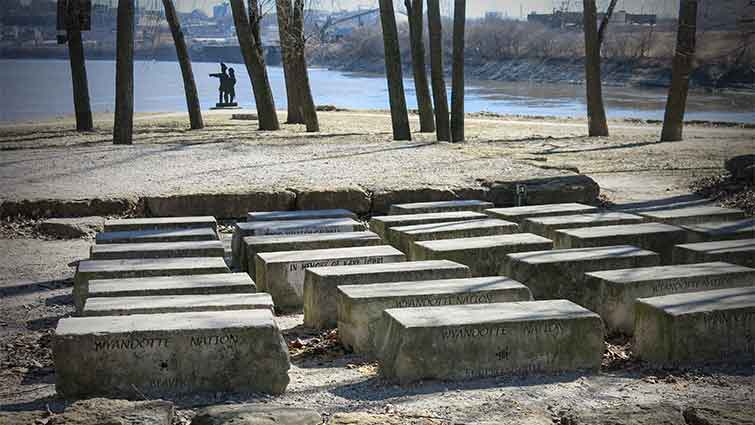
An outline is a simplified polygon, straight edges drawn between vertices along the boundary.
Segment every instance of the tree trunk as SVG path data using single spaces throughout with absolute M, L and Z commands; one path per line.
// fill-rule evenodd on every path
M 408 114 L 403 83 L 403 77 L 397 28 L 396 24 L 393 0 L 380 0 L 379 2 L 384 43 L 386 72 L 389 92 L 389 98 L 391 111 L 394 140 L 411 140 L 411 132 L 409 124 Z
M 311 90 L 305 54 L 306 42 L 304 31 L 304 0 L 295 0 L 293 20 L 293 27 L 295 39 L 294 49 L 295 59 L 295 77 L 298 82 L 298 94 L 302 110 L 307 132 L 319 132 L 320 130 L 316 108 Z
M 431 62 L 431 74 L 434 106 L 435 112 L 437 141 L 450 141 L 450 125 L 446 83 L 444 77 L 443 54 L 443 36 L 441 16 L 439 0 L 427 0 L 428 8 L 428 18 Z
M 69 27 L 67 33 L 72 80 L 74 104 L 75 110 L 77 131 L 82 132 L 93 131 L 93 121 L 91 109 L 87 75 L 79 17 L 81 12 L 79 0 L 72 0 L 70 3 L 69 16 Z
M 605 111 L 603 101 L 601 75 L 600 45 L 597 24 L 597 13 L 595 0 L 584 0 L 584 22 L 585 44 L 585 64 L 586 86 L 587 109 L 589 133 L 589 137 L 605 136 L 609 135 Z
M 420 119 L 420 132 L 427 133 L 431 133 L 435 131 L 435 124 L 433 108 L 426 67 L 425 56 L 423 14 L 423 0 L 405 0 L 409 21 L 409 28 L 411 45 L 412 60 L 415 88 Z
M 173 0 L 163 0 L 166 19 L 171 30 L 182 74 L 188 112 L 189 112 L 190 124 L 191 129 L 200 129 L 204 128 L 199 99 L 195 82 L 190 58 Z
M 232 11 L 238 39 L 246 67 L 251 80 L 259 119 L 259 130 L 278 130 L 280 127 L 261 46 L 258 42 L 258 37 L 254 33 L 254 27 L 259 27 L 256 13 L 252 16 L 248 16 L 244 6 L 243 0 L 230 0 Z M 253 22 L 250 23 L 250 17 Z
M 116 87 L 114 125 L 114 144 L 133 144 L 133 88 L 134 12 L 134 0 L 119 0 L 117 13 L 116 70 Z
M 676 53 L 673 61 L 671 86 L 669 91 L 661 137 L 661 141 L 678 141 L 683 139 L 683 122 L 686 106 L 689 83 L 689 78 L 695 54 L 696 40 L 697 0 L 681 0 L 678 27 Z
M 282 64 L 287 96 L 287 124 L 304 124 L 304 118 L 297 86 L 292 44 L 293 44 L 292 24 L 291 19 L 293 17 L 291 0 L 276 0 L 276 7 L 282 60 Z
M 464 63 L 465 59 L 465 33 L 466 11 L 466 0 L 455 0 L 454 13 L 453 52 L 452 93 L 451 132 L 452 142 L 460 142 L 465 140 L 465 121 L 464 117 L 465 111 L 465 101 L 464 97 L 465 87 Z

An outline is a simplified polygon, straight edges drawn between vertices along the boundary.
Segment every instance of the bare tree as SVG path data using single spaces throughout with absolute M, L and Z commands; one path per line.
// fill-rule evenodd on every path
M 431 64 L 431 75 L 436 124 L 437 141 L 450 141 L 450 129 L 449 114 L 446 83 L 444 77 L 443 54 L 443 36 L 440 5 L 439 0 L 427 0 L 428 8 L 428 18 Z
M 465 109 L 464 105 L 465 77 L 464 73 L 465 71 L 465 46 L 466 0 L 455 0 L 454 15 L 453 46 L 452 94 L 451 129 L 451 142 L 463 142 L 465 138 L 465 121 L 464 117 Z
M 393 0 L 379 0 L 385 55 L 386 74 L 388 85 L 394 140 L 411 140 L 411 134 L 406 103 L 403 81 L 403 73 L 401 63 L 401 58 Z
M 304 124 L 304 119 L 303 112 L 295 78 L 293 45 L 294 41 L 292 33 L 292 23 L 293 13 L 291 0 L 276 0 L 276 11 L 279 30 L 279 35 L 282 58 L 282 62 L 287 96 L 287 123 L 292 124 Z
M 307 132 L 319 132 L 320 130 L 316 109 L 311 90 L 305 53 L 306 47 L 306 39 L 304 31 L 304 11 L 305 7 L 304 0 L 294 0 L 294 5 L 292 25 L 293 41 L 293 53 L 295 77 L 297 85 L 297 93 L 300 103 Z
M 230 0 L 232 11 L 238 39 L 246 67 L 251 80 L 259 119 L 259 130 L 278 130 L 280 126 L 278 119 L 261 44 L 259 3 L 255 0 L 249 0 L 249 17 L 245 10 L 243 0 Z
M 173 0 L 163 0 L 163 4 L 165 12 L 165 16 L 170 28 L 176 49 L 177 56 L 181 69 L 191 129 L 201 129 L 204 127 L 199 100 L 190 58 Z
M 117 14 L 116 67 L 116 84 L 115 107 L 113 136 L 114 144 L 133 144 L 133 88 L 134 30 L 134 0 L 119 0 Z
M 78 132 L 87 132 L 93 130 L 93 122 L 91 109 L 87 75 L 81 31 L 81 4 L 80 0 L 72 0 L 68 2 L 67 20 L 66 21 L 69 56 L 72 79 L 74 104 L 76 119 L 76 127 Z
M 586 90 L 589 136 L 593 137 L 609 135 L 602 92 L 601 65 L 601 45 L 609 22 L 618 0 L 612 0 L 602 21 L 599 30 L 597 24 L 597 8 L 594 0 L 583 0 L 584 7 L 583 18 L 585 41 L 585 64 Z
M 678 141 L 683 139 L 683 121 L 686 108 L 686 104 L 689 85 L 689 79 L 695 54 L 698 0 L 681 0 L 678 24 L 677 45 L 672 67 L 672 79 L 667 101 L 661 138 L 661 141 Z
M 435 123 L 431 96 L 427 74 L 425 59 L 426 54 L 424 44 L 424 37 L 423 0 L 405 0 L 405 4 L 409 21 L 409 29 L 411 45 L 412 62 L 416 95 L 420 120 L 420 132 L 426 132 L 431 133 L 435 131 Z

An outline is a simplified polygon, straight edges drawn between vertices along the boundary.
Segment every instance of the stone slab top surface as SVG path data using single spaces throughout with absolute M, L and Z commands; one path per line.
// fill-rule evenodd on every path
M 251 327 L 273 327 L 277 326 L 271 311 L 262 309 L 254 310 L 207 312 L 194 312 L 151 314 L 142 314 L 123 316 L 83 317 L 64 318 L 59 321 L 56 331 L 56 336 L 96 334 L 126 334 L 132 332 L 222 330 Z
M 595 207 L 578 203 L 564 203 L 560 204 L 551 204 L 527 206 L 504 208 L 496 208 L 485 210 L 492 214 L 506 216 L 514 218 L 521 217 L 536 217 L 545 214 L 555 214 L 563 212 L 584 213 L 589 213 L 597 211 L 597 207 Z
M 424 209 L 431 208 L 444 208 L 467 207 L 478 207 L 493 206 L 492 202 L 477 200 L 450 200 L 448 201 L 441 201 L 421 202 L 397 204 L 391 206 L 392 209 L 403 210 Z
M 527 220 L 547 226 L 551 226 L 563 224 L 582 223 L 586 224 L 597 223 L 606 221 L 625 220 L 637 220 L 637 222 L 643 222 L 645 219 L 639 215 L 619 212 L 599 212 L 597 213 L 580 214 L 557 216 L 540 217 L 528 218 Z
M 659 223 L 640 223 L 636 224 L 614 225 L 558 230 L 557 233 L 579 238 L 603 237 L 618 236 L 624 235 L 627 236 L 645 234 L 676 232 L 683 232 L 684 230 L 680 227 Z
M 499 235 L 479 237 L 437 240 L 429 241 L 416 242 L 416 244 L 428 249 L 435 251 L 453 251 L 469 249 L 482 249 L 500 246 L 540 243 L 551 243 L 551 240 L 537 235 L 526 233 L 520 234 Z
M 487 291 L 517 289 L 527 289 L 524 285 L 512 279 L 504 277 L 481 277 L 477 278 L 466 278 L 384 283 L 365 285 L 353 285 L 339 286 L 339 291 L 351 299 L 363 299 L 420 295 L 439 295 L 473 291 Z
M 385 245 L 379 245 L 375 246 L 339 248 L 297 251 L 283 251 L 257 254 L 261 259 L 267 263 L 280 263 L 302 261 L 311 261 L 372 256 L 390 256 L 403 255 L 405 254 L 391 246 Z
M 504 220 L 487 218 L 486 219 L 448 222 L 402 226 L 395 227 L 391 228 L 392 231 L 405 233 L 409 235 L 438 232 L 444 232 L 469 229 L 488 228 L 509 226 L 513 227 L 518 225 Z
M 211 239 L 217 239 L 217 234 L 212 228 L 181 229 L 157 229 L 143 230 L 123 231 L 105 232 L 97 234 L 96 241 L 124 240 L 128 239 L 151 238 L 155 238 L 162 237 L 166 238 L 185 237 L 196 237 L 205 236 Z
M 601 259 L 614 258 L 644 256 L 654 256 L 659 254 L 630 245 L 618 245 L 620 246 L 599 247 L 568 249 L 563 249 L 506 254 L 510 259 L 522 261 L 534 264 L 555 263 L 581 261 L 588 261 Z
M 665 279 L 689 278 L 736 273 L 753 273 L 755 277 L 755 269 L 727 263 L 723 262 L 711 262 L 707 263 L 687 264 L 677 265 L 648 267 L 603 271 L 586 273 L 586 275 L 610 282 L 619 283 L 625 283 L 655 281 Z
M 215 294 L 193 295 L 159 295 L 153 296 L 88 298 L 84 308 L 84 312 L 140 310 L 149 309 L 158 309 L 205 308 L 232 306 L 260 306 L 273 307 L 273 301 L 271 295 L 265 293 Z
M 428 213 L 418 214 L 402 214 L 383 216 L 376 216 L 371 219 L 387 224 L 427 220 L 440 220 L 447 219 L 451 221 L 459 219 L 483 219 L 488 218 L 486 215 L 478 212 L 468 211 L 453 211 L 449 212 Z
M 330 266 L 309 268 L 308 271 L 322 277 L 333 276 L 360 275 L 367 273 L 406 272 L 421 270 L 440 270 L 449 269 L 468 268 L 467 266 L 448 260 L 431 260 L 427 261 L 417 261 L 390 263 L 341 266 Z
M 640 212 L 637 214 L 654 219 L 670 219 L 688 217 L 726 214 L 724 215 L 735 214 L 744 214 L 743 210 L 711 206 L 698 206 L 694 207 L 687 207 L 681 208 Z
M 110 292 L 156 290 L 169 290 L 173 288 L 193 287 L 200 288 L 204 287 L 208 288 L 220 286 L 233 286 L 246 287 L 254 285 L 253 279 L 246 273 L 220 273 L 216 274 L 211 274 L 180 276 L 149 277 L 139 278 L 107 279 L 97 279 L 89 281 L 89 293 L 91 297 L 98 293 Z
M 217 257 L 196 257 L 194 258 L 177 258 L 155 259 L 134 259 L 112 260 L 90 260 L 80 261 L 76 272 L 93 273 L 104 271 L 121 270 L 158 270 L 202 268 L 218 268 L 227 267 L 223 258 Z
M 240 222 L 235 225 L 240 229 L 246 231 L 253 231 L 257 229 L 271 228 L 292 229 L 327 226 L 331 226 L 360 225 L 361 223 L 351 218 L 324 218 L 320 219 L 285 220 L 267 221 Z
M 191 241 L 169 242 L 146 242 L 132 243 L 114 244 L 92 245 L 92 252 L 120 252 L 143 251 L 165 251 L 217 249 L 223 249 L 223 242 L 219 240 L 209 240 L 207 241 Z
M 751 233 L 755 238 L 755 219 L 746 219 L 748 220 L 743 220 L 728 222 L 715 222 L 694 224 L 679 226 L 687 230 L 694 232 L 703 233 L 711 235 L 722 235 L 736 233 Z
M 216 225 L 216 219 L 211 216 L 190 216 L 188 217 L 165 217 L 143 218 L 111 219 L 105 221 L 105 228 L 113 227 L 126 226 L 124 227 L 151 225 L 194 225 L 201 224 Z
M 320 210 L 307 210 L 285 211 L 255 212 L 249 212 L 247 215 L 247 221 L 277 221 L 288 220 L 311 219 L 344 218 L 350 218 L 357 219 L 356 213 L 346 209 L 322 209 Z
M 598 315 L 568 300 L 549 300 L 541 301 L 516 302 L 432 307 L 421 307 L 389 309 L 384 312 L 407 328 L 458 326 L 491 323 L 563 319 L 590 318 L 600 317 Z
M 672 316 L 680 316 L 689 314 L 702 313 L 720 310 L 725 310 L 749 308 L 755 310 L 755 287 L 745 287 L 741 288 L 722 289 L 698 292 L 682 293 L 649 298 L 644 298 L 638 299 L 638 302 L 657 308 Z
M 677 245 L 677 247 L 689 250 L 701 252 L 707 252 L 713 254 L 723 252 L 748 251 L 755 251 L 755 239 L 743 239 L 739 240 L 717 241 Z
M 359 231 L 355 232 L 326 233 L 314 234 L 280 235 L 252 236 L 248 236 L 243 238 L 244 243 L 248 245 L 259 245 L 289 243 L 304 243 L 312 241 L 332 241 L 356 239 L 364 239 L 369 240 L 376 239 L 380 239 L 378 235 L 372 232 L 366 231 Z

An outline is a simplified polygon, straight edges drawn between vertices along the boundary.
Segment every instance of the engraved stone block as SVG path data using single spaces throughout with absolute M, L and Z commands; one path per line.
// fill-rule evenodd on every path
M 702 206 L 700 207 L 691 207 L 643 212 L 638 212 L 638 214 L 647 218 L 652 221 L 676 225 L 687 225 L 723 221 L 732 221 L 744 219 L 745 215 L 744 211 L 737 209 L 724 208 L 713 206 Z
M 420 241 L 450 239 L 489 236 L 517 233 L 519 227 L 513 223 L 496 219 L 482 219 L 457 222 L 437 223 L 394 227 L 389 229 L 387 239 L 393 242 L 398 249 L 412 256 L 410 252 L 414 242 Z
M 481 212 L 487 209 L 493 208 L 494 204 L 490 202 L 477 200 L 455 200 L 451 201 L 421 202 L 417 203 L 395 204 L 391 205 L 388 215 L 415 214 L 437 213 L 461 211 L 468 211 Z
M 596 207 L 575 203 L 566 203 L 562 204 L 556 204 L 538 205 L 504 208 L 494 208 L 483 211 L 491 217 L 513 222 L 520 223 L 525 219 L 532 218 L 555 216 L 572 215 L 598 212 Z
M 185 229 L 210 228 L 217 232 L 217 222 L 215 218 L 210 216 L 196 216 L 192 217 L 175 217 L 153 218 L 135 218 L 106 220 L 104 227 L 106 232 L 132 231 L 147 230 L 164 230 Z
M 645 218 L 632 214 L 617 212 L 600 212 L 598 213 L 557 216 L 534 218 L 529 218 L 520 223 L 520 231 L 537 234 L 551 239 L 555 239 L 555 231 L 562 229 L 567 229 L 591 227 L 628 224 L 639 224 L 647 221 Z
M 383 239 L 387 238 L 387 230 L 393 227 L 414 225 L 471 220 L 478 220 L 488 218 L 486 215 L 478 212 L 463 211 L 457 212 L 434 213 L 422 214 L 393 215 L 372 217 L 369 224 L 370 230 L 376 233 Z
M 308 210 L 286 211 L 258 212 L 251 212 L 247 214 L 247 222 L 258 221 L 277 221 L 292 220 L 315 219 L 350 218 L 357 219 L 356 214 L 351 211 L 344 209 L 327 209 L 323 210 Z
M 690 243 L 706 242 L 743 239 L 755 239 L 755 219 L 744 220 L 731 222 L 712 222 L 697 224 L 681 226 L 684 229 L 688 231 L 689 237 L 688 239 Z
M 743 239 L 737 240 L 707 242 L 678 245 L 674 247 L 672 256 L 674 264 L 685 264 L 722 261 L 747 267 L 751 267 L 755 268 L 755 239 Z
M 261 293 L 253 294 L 222 294 L 200 295 L 166 295 L 142 297 L 107 297 L 101 298 L 91 297 L 87 299 L 81 316 L 117 316 L 137 314 L 152 314 L 209 311 L 251 310 L 258 309 L 265 309 L 273 311 L 274 307 L 272 298 L 269 294 Z
M 151 258 L 176 258 L 199 257 L 224 257 L 224 251 L 223 243 L 217 240 L 212 241 L 170 242 L 140 243 L 114 244 L 107 244 L 93 245 L 90 249 L 90 258 L 93 260 L 105 260 Z
M 184 242 L 189 241 L 210 241 L 219 239 L 217 234 L 212 228 L 198 228 L 194 229 L 169 229 L 147 230 L 129 231 L 107 232 L 96 234 L 96 244 L 113 244 L 136 243 Z
M 89 281 L 88 293 L 90 297 L 142 297 L 164 295 L 196 295 L 256 293 L 256 286 L 247 273 L 221 273 L 219 274 L 207 274 L 183 276 L 171 276 L 136 278 L 93 280 Z

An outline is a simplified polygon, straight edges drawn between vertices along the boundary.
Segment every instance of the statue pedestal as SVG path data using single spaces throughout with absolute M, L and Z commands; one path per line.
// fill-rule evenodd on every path
M 241 109 L 236 102 L 232 102 L 234 103 L 216 103 L 216 107 L 211 108 L 212 110 L 223 109 Z

